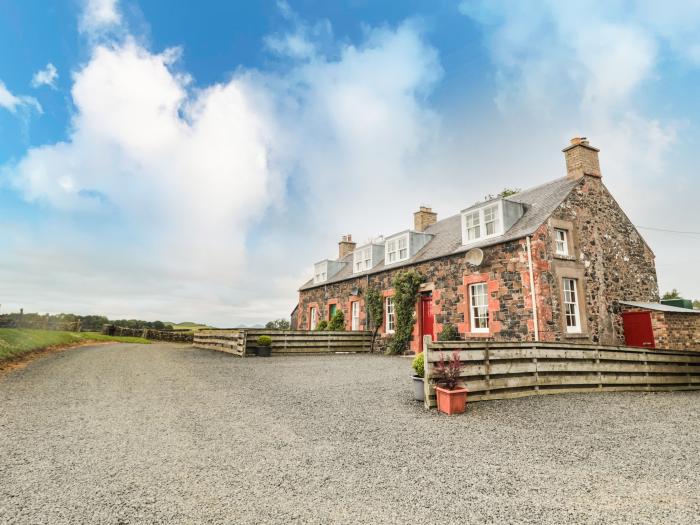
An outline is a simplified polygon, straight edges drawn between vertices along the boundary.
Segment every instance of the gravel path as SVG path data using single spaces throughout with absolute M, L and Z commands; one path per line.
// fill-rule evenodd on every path
M 467 415 L 449 418 L 428 412 L 411 400 L 408 359 L 353 355 L 239 359 L 225 354 L 165 344 L 82 347 L 40 359 L 0 378 L 0 523 L 411 523 L 431 524 L 536 522 L 541 523 L 698 523 L 700 514 L 700 393 L 569 395 L 471 404 Z

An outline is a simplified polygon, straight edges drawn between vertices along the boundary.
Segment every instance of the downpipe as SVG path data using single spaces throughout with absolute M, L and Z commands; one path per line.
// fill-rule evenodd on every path
M 529 274 L 531 294 L 532 304 L 532 310 L 534 326 L 534 338 L 535 342 L 539 342 L 538 312 L 537 311 L 537 300 L 534 277 L 532 258 L 531 238 L 529 235 L 526 239 Z

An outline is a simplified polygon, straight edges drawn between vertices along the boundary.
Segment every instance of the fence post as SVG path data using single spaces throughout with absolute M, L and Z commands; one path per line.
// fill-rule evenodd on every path
M 427 410 L 431 408 L 430 403 L 431 388 L 430 387 L 430 364 L 429 360 L 430 350 L 430 344 L 432 341 L 431 335 L 425 335 L 423 338 L 423 346 L 424 368 L 424 406 Z

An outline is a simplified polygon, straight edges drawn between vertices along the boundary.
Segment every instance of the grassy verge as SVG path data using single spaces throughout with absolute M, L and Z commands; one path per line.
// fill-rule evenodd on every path
M 83 332 L 79 333 L 56 331 L 24 329 L 0 328 L 0 362 L 17 358 L 25 354 L 53 346 L 66 346 L 88 342 L 115 341 L 119 342 L 147 344 L 151 341 L 137 337 L 120 337 L 106 336 L 96 332 Z

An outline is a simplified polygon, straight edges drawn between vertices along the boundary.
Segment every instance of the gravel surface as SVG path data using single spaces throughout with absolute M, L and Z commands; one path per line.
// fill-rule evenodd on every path
M 43 358 L 0 378 L 0 523 L 397 523 L 668 523 L 697 523 L 700 515 L 700 392 L 643 394 L 635 393 L 550 396 L 471 404 L 465 416 L 449 417 L 426 411 L 412 400 L 408 359 L 355 355 L 239 359 L 225 354 L 166 344 L 118 345 L 79 348 Z

